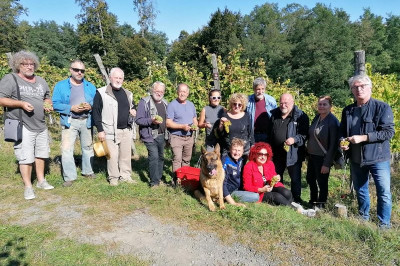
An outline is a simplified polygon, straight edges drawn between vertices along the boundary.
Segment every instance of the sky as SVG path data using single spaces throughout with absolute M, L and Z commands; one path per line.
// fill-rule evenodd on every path
M 312 9 L 316 3 L 322 3 L 329 7 L 342 9 L 348 13 L 352 21 L 356 21 L 363 13 L 363 8 L 370 8 L 371 12 L 384 18 L 387 18 L 389 14 L 400 16 L 400 0 L 321 0 L 317 1 L 311 0 L 277 0 L 273 1 L 247 0 L 153 0 L 155 7 L 158 12 L 155 24 L 155 30 L 165 32 L 170 42 L 177 39 L 182 29 L 189 33 L 193 33 L 207 24 L 212 14 L 219 8 L 223 10 L 226 6 L 230 11 L 239 12 L 243 15 L 249 14 L 257 5 L 259 6 L 265 3 L 278 3 L 279 8 L 283 8 L 290 3 L 297 3 Z M 40 20 L 47 21 L 54 20 L 57 24 L 61 25 L 66 21 L 76 26 L 77 22 L 75 16 L 81 12 L 80 8 L 75 2 L 75 0 L 20 0 L 21 4 L 28 9 L 28 16 L 24 15 L 20 16 L 19 20 L 26 20 L 32 25 Z M 133 9 L 133 0 L 106 0 L 109 7 L 109 11 L 117 16 L 120 25 L 126 23 L 139 30 L 137 23 L 138 19 L 137 15 Z

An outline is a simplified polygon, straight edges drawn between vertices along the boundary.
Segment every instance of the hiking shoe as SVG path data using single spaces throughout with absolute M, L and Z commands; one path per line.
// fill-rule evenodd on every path
M 39 181 L 36 185 L 37 188 L 42 188 L 40 189 L 49 190 L 54 189 L 54 187 L 48 183 L 46 179 L 43 180 L 43 181 L 39 183 Z
M 66 181 L 63 183 L 63 187 L 71 187 L 73 183 L 73 179 L 72 181 Z
M 26 200 L 30 200 L 35 198 L 35 196 L 34 191 L 32 187 L 25 187 L 24 193 L 24 197 Z
M 94 179 L 98 177 L 93 173 L 89 174 L 83 174 L 81 175 L 87 178 L 92 179 Z
M 309 217 L 314 217 L 316 215 L 316 211 L 313 209 L 309 209 L 305 210 L 303 209 L 301 213 L 306 216 Z
M 111 179 L 109 180 L 110 186 L 118 186 L 118 179 L 116 178 Z
M 137 184 L 137 181 L 132 179 L 133 178 L 128 178 L 130 179 L 120 179 L 121 182 L 125 182 L 131 184 Z

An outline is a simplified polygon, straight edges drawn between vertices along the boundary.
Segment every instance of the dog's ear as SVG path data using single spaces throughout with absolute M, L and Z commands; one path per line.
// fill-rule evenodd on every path
M 205 146 L 201 146 L 201 150 L 202 154 L 204 154 L 208 151 L 203 147 Z
M 214 152 L 218 154 L 219 156 L 220 154 L 220 147 L 218 143 L 217 143 L 214 149 Z

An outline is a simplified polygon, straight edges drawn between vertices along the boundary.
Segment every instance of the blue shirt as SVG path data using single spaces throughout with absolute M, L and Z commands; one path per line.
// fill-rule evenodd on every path
M 193 118 L 197 117 L 196 110 L 194 104 L 188 100 L 186 100 L 185 104 L 180 103 L 175 99 L 171 101 L 167 108 L 167 119 L 171 119 L 174 122 L 180 124 L 186 124 L 191 125 L 193 122 Z M 179 129 L 169 129 L 171 133 L 171 134 L 175 135 L 184 136 L 189 136 L 191 135 L 191 131 L 186 131 Z
M 241 177 L 243 162 L 242 156 L 237 162 L 232 158 L 231 158 L 229 154 L 222 157 L 222 159 L 223 166 L 225 173 L 225 177 L 223 187 L 223 196 L 225 197 L 229 195 L 233 192 L 241 188 L 242 184 L 242 179 Z

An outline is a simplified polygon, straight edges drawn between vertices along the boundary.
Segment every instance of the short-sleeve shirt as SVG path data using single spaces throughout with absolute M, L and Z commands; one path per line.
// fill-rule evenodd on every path
M 180 103 L 175 99 L 169 103 L 167 109 L 167 119 L 171 119 L 174 122 L 180 124 L 186 124 L 191 125 L 193 122 L 193 118 L 197 117 L 196 110 L 194 105 L 191 101 L 187 100 L 186 100 L 185 104 Z M 171 134 L 181 136 L 187 136 L 191 135 L 191 131 L 186 131 L 179 129 L 170 129 Z
M 20 92 L 21 100 L 30 103 L 34 108 L 34 112 L 27 112 L 22 109 L 22 120 L 24 125 L 29 131 L 36 132 L 41 132 L 46 129 L 44 107 L 43 108 L 44 99 L 50 98 L 50 91 L 47 82 L 42 78 L 38 76 L 35 76 L 35 82 L 33 83 L 26 81 L 18 76 L 17 74 L 14 74 L 17 80 L 19 87 Z M 16 84 L 11 74 L 7 74 L 0 82 L 0 98 L 10 98 L 18 101 Z M 12 119 L 19 119 L 19 108 L 8 108 L 8 112 L 7 116 Z

